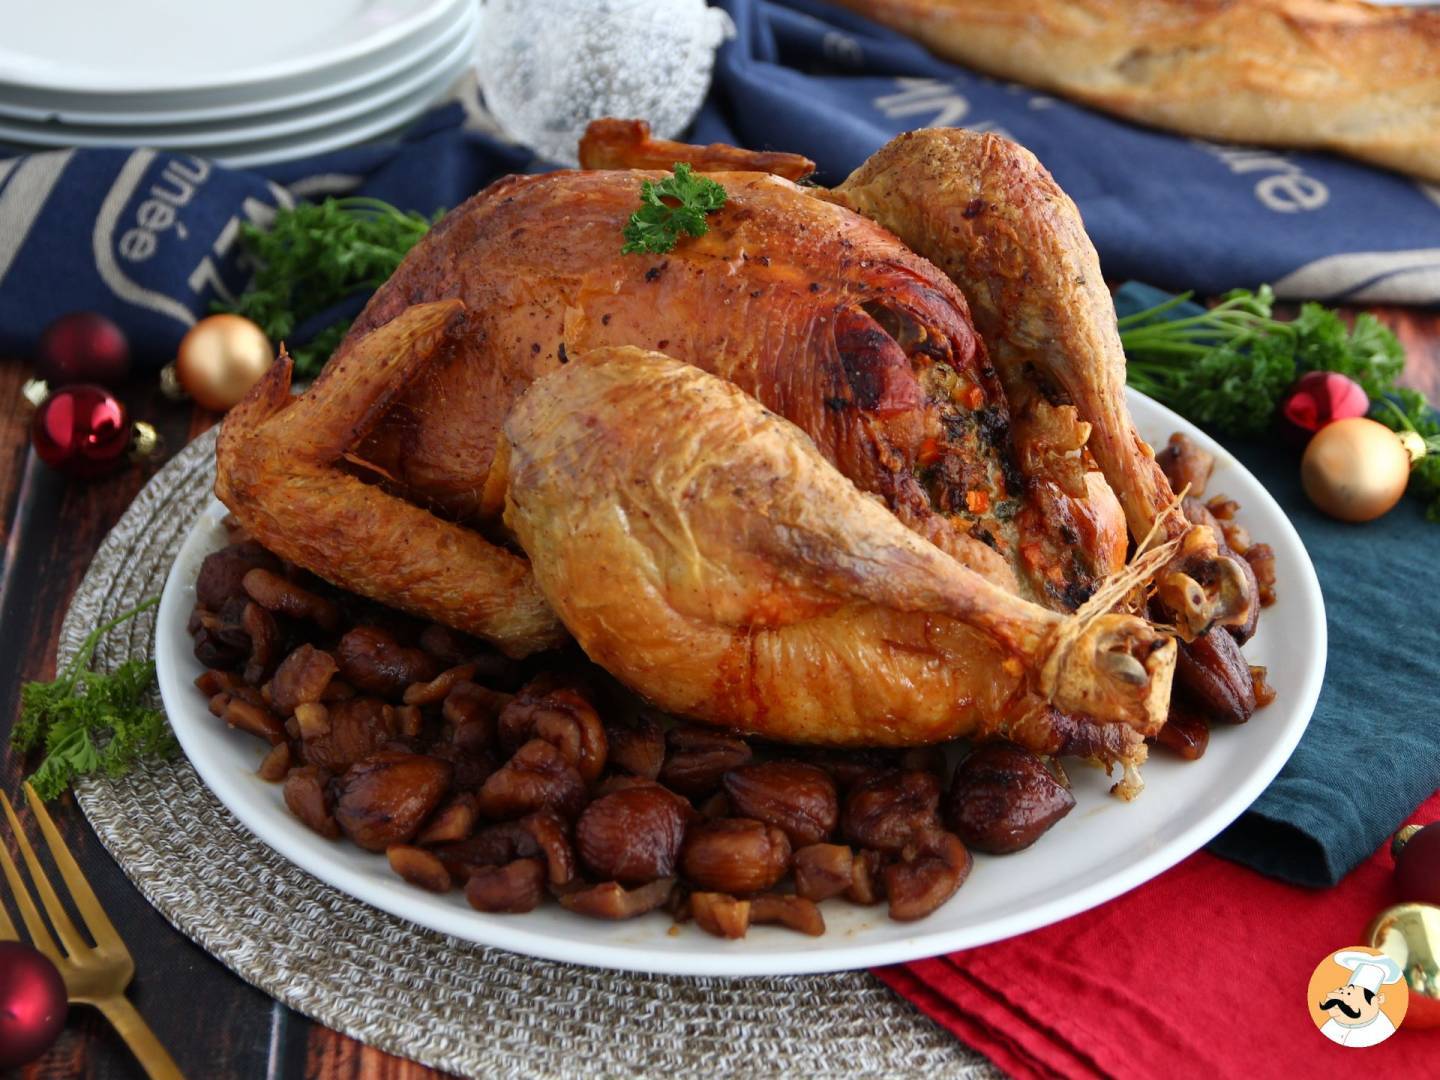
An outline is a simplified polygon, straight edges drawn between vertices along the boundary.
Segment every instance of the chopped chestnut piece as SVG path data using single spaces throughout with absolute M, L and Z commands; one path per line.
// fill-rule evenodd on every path
M 1225 723 L 1245 723 L 1256 709 L 1255 691 L 1248 664 L 1234 638 L 1222 628 L 1214 627 L 1191 642 L 1179 641 L 1174 678 L 1176 686 L 1212 720 Z
M 449 873 L 439 859 L 432 853 L 415 846 L 396 844 L 387 848 L 385 853 L 393 871 L 408 882 L 432 892 L 441 893 L 449 891 L 452 883 Z
M 873 777 L 858 784 L 847 795 L 841 820 L 841 829 L 846 839 L 855 845 L 882 851 L 898 851 L 915 836 L 941 828 L 938 813 L 940 783 L 935 775 L 925 772 L 896 770 Z
M 812 900 L 796 895 L 762 894 L 751 898 L 750 919 L 751 924 L 779 924 L 796 931 L 812 936 L 824 935 L 825 925 L 822 913 Z
M 607 724 L 605 728 L 608 749 L 607 762 L 612 769 L 652 780 L 659 778 L 665 755 L 665 735 L 659 724 L 649 717 L 641 715 L 631 724 Z
M 352 698 L 319 706 L 325 709 L 329 727 L 328 731 L 305 740 L 299 750 L 306 763 L 321 765 L 340 773 L 351 765 L 382 747 L 397 734 L 398 728 L 394 707 L 373 698 Z
M 852 861 L 852 879 L 851 884 L 844 894 L 847 899 L 856 904 L 867 905 L 878 903 L 883 896 L 881 873 L 881 856 L 879 852 L 868 850 L 862 850 L 854 854 Z
M 745 893 L 764 891 L 775 885 L 788 871 L 791 849 L 785 833 L 777 828 L 752 819 L 728 818 L 695 822 L 688 830 L 681 853 L 682 872 L 687 880 L 702 889 L 718 892 Z
M 822 901 L 845 893 L 852 885 L 854 856 L 849 846 L 832 844 L 813 844 L 798 849 L 792 858 L 796 895 L 815 901 Z
M 250 651 L 243 674 L 244 681 L 257 686 L 274 665 L 276 654 L 280 647 L 280 630 L 273 616 L 258 604 L 251 602 L 244 606 L 241 617 L 241 627 L 250 642 Z
M 1268 669 L 1263 666 L 1250 665 L 1249 669 L 1257 708 L 1262 708 L 1271 703 L 1276 698 L 1276 691 L 1267 681 Z
M 548 806 L 554 809 L 567 819 L 574 819 L 584 807 L 586 794 L 584 781 L 573 765 L 551 743 L 534 738 L 519 749 L 509 761 L 485 780 L 478 793 L 477 805 L 481 815 L 494 820 L 517 817 Z
M 243 591 L 253 600 L 269 612 L 301 620 L 313 622 L 324 630 L 334 630 L 339 626 L 340 613 L 335 604 L 268 569 L 257 567 L 247 572 L 242 579 Z
M 274 783 L 284 780 L 290 769 L 292 760 L 291 750 L 288 742 L 282 742 L 273 746 L 261 763 L 256 774 L 266 781 Z
M 885 866 L 882 875 L 889 904 L 889 917 L 897 921 L 912 921 L 929 915 L 947 901 L 961 886 L 971 870 L 973 859 L 959 838 L 948 832 L 936 832 L 928 835 L 917 842 L 913 851 L 907 847 L 900 859 Z
M 457 842 L 465 839 L 472 833 L 478 819 L 474 795 L 468 792 L 460 792 L 438 810 L 416 836 L 414 842 L 420 845 L 428 845 Z
M 1187 489 L 1186 495 L 1199 499 L 1204 493 L 1214 467 L 1214 455 L 1194 443 L 1182 433 L 1177 432 L 1171 435 L 1167 445 L 1156 454 L 1156 460 L 1169 481 L 1172 491 L 1178 494 Z
M 539 858 L 521 858 L 504 865 L 477 869 L 465 884 L 465 896 L 470 905 L 479 911 L 493 913 L 526 913 L 537 907 L 543 898 L 546 874 L 545 863 Z
M 209 668 L 227 668 L 243 662 L 248 654 L 248 642 L 236 642 L 228 639 L 223 630 L 203 625 L 194 635 L 193 654 L 199 662 Z
M 469 681 L 475 673 L 475 664 L 465 664 L 444 671 L 428 681 L 414 683 L 404 690 L 403 702 L 408 705 L 426 705 L 443 701 L 459 683 Z
M 331 730 L 328 707 L 317 702 L 308 702 L 296 707 L 294 718 L 302 741 L 311 740 L 328 734 Z
M 326 770 L 311 764 L 291 769 L 284 781 L 283 793 L 284 801 L 291 812 L 312 830 L 329 839 L 339 839 L 340 828 L 332 812 L 328 795 L 328 786 L 332 775 Z
M 531 838 L 534 850 L 545 859 L 549 886 L 557 888 L 568 886 L 576 877 L 576 859 L 570 843 L 567 823 L 552 810 L 542 809 L 520 820 L 518 824 L 521 830 Z M 529 855 L 532 849 L 528 848 L 521 853 Z
M 1185 703 L 1177 700 L 1172 700 L 1166 721 L 1156 736 L 1156 742 L 1186 760 L 1195 760 L 1202 757 L 1208 745 L 1209 724 L 1205 717 Z
M 701 891 L 689 895 L 690 913 L 699 927 L 714 936 L 730 939 L 739 939 L 745 937 L 750 921 L 751 902 L 717 892 Z
M 430 681 L 440 671 L 439 665 L 429 654 L 420 649 L 402 646 L 390 631 L 377 626 L 361 625 L 350 630 L 337 642 L 336 653 L 340 672 L 345 679 L 365 692 L 391 698 L 399 697 L 411 683 Z
M 622 920 L 636 917 L 665 905 L 674 891 L 675 879 L 666 877 L 629 890 L 615 881 L 606 882 L 576 891 L 559 893 L 558 900 L 566 909 L 591 917 L 612 920 Z
M 512 697 L 467 681 L 456 683 L 442 703 L 442 717 L 458 733 L 452 740 L 469 748 L 490 750 L 494 746 L 497 719 Z M 462 737 L 458 734 L 462 730 L 467 733 Z
M 208 696 L 213 696 L 224 691 L 232 691 L 243 683 L 237 676 L 230 672 L 221 670 L 210 669 L 195 678 L 194 685 Z
M 228 725 L 265 739 L 275 745 L 284 741 L 286 735 L 283 723 L 271 712 L 262 706 L 233 695 L 225 705 L 221 717 Z
M 838 796 L 834 782 L 825 771 L 816 766 L 790 761 L 773 761 L 743 766 L 727 773 L 724 778 L 724 788 L 736 815 L 755 819 L 780 828 L 796 847 L 817 843 L 829 837 L 836 825 L 839 812 Z
M 1244 554 L 1244 558 L 1250 566 L 1256 578 L 1259 597 L 1262 607 L 1268 607 L 1275 602 L 1276 569 L 1275 552 L 1269 544 L 1258 543 L 1252 545 Z
M 397 734 L 403 738 L 410 739 L 417 739 L 423 731 L 424 715 L 420 707 L 412 705 L 402 705 L 395 708 Z
M 270 683 L 273 707 L 283 716 L 292 716 L 300 704 L 320 702 L 338 668 L 334 656 L 307 643 L 293 650 L 279 665 Z
M 965 843 L 981 851 L 996 854 L 1013 853 L 1029 846 L 1075 807 L 1075 798 L 1055 777 L 1038 755 L 1012 742 L 1002 740 L 981 744 L 958 766 L 945 800 L 945 822 Z
M 753 756 L 750 746 L 739 736 L 718 730 L 695 726 L 676 726 L 666 733 L 667 754 L 659 778 L 666 786 L 690 798 L 704 797 L 714 791 L 720 784 L 725 773 L 749 763 Z
M 582 863 L 595 877 L 627 884 L 637 884 L 672 876 L 685 834 L 686 818 L 676 797 L 656 784 L 623 789 L 596 799 L 582 812 L 576 825 L 576 846 Z
M 391 750 L 383 750 L 370 755 L 350 767 L 341 779 L 335 817 L 341 828 L 356 844 L 370 851 L 381 851 L 393 844 L 408 842 L 436 807 L 448 788 L 452 770 L 448 762 L 432 757 Z

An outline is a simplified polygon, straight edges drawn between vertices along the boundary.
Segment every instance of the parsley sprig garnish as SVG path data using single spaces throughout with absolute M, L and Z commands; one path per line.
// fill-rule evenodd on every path
M 40 797 L 47 800 L 58 796 L 76 777 L 101 772 L 117 777 L 140 758 L 173 754 L 177 744 L 163 712 L 146 704 L 155 676 L 155 664 L 149 659 L 131 658 L 107 675 L 87 669 L 99 641 L 107 632 L 159 604 L 158 596 L 92 630 L 62 674 L 51 683 L 29 682 L 22 687 L 21 714 L 12 734 L 12 742 L 22 753 L 44 748 L 44 758 L 29 779 Z
M 664 254 L 672 250 L 683 232 L 695 238 L 708 232 L 707 215 L 723 207 L 727 198 L 725 190 L 719 183 L 702 176 L 695 176 L 689 164 L 675 163 L 673 175 L 657 183 L 646 179 L 642 184 L 640 195 L 642 206 L 630 216 L 623 230 L 623 254 L 646 253 Z
M 1267 285 L 1255 292 L 1241 289 L 1227 293 L 1217 305 L 1200 314 L 1174 318 L 1169 313 L 1190 298 L 1189 292 L 1119 320 L 1120 336 L 1127 356 L 1128 384 L 1208 427 L 1234 435 L 1257 435 L 1269 428 L 1281 399 L 1299 375 L 1312 370 L 1336 371 L 1354 379 L 1374 401 L 1391 392 L 1404 364 L 1404 350 L 1394 334 L 1369 313 L 1359 314 L 1349 329 L 1337 313 L 1313 301 L 1302 305 L 1296 319 L 1286 321 L 1273 318 L 1274 293 Z
M 403 211 L 379 199 L 360 197 L 329 198 L 317 203 L 304 203 L 278 211 L 268 228 L 249 223 L 241 226 L 241 243 L 258 266 L 252 282 L 233 304 L 216 304 L 217 309 L 236 312 L 257 323 L 273 343 L 287 341 L 299 375 L 316 375 L 342 338 L 352 320 L 340 317 L 298 345 L 290 340 L 298 326 L 351 296 L 366 297 L 386 281 L 409 251 L 439 218 Z

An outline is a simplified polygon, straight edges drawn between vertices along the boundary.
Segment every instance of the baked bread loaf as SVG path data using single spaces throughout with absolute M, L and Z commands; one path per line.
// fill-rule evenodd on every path
M 1334 151 L 1433 181 L 1440 181 L 1440 12 L 1372 5 L 1356 0 L 838 0 L 844 6 L 917 38 L 936 53 L 979 71 L 1044 89 L 1120 116 L 1207 139 Z

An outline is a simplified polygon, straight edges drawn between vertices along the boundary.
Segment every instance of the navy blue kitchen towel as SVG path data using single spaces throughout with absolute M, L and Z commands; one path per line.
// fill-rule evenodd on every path
M 837 182 L 890 136 L 926 125 L 956 125 L 1005 133 L 1032 148 L 1078 203 L 1107 273 L 1207 293 L 1269 281 L 1283 297 L 1440 303 L 1440 191 L 1390 173 L 1326 156 L 1222 148 L 1130 125 L 939 61 L 911 40 L 816 0 L 721 0 L 739 31 L 718 56 L 714 87 L 691 137 L 803 152 L 820 163 L 820 181 Z M 543 167 L 527 151 L 462 127 L 463 109 L 453 105 L 430 114 L 401 143 L 351 149 L 261 170 L 229 170 L 198 158 L 150 151 L 75 150 L 0 161 L 0 352 L 27 352 L 51 318 L 74 309 L 106 311 L 126 328 L 143 363 L 164 364 L 190 322 L 247 281 L 235 236 L 241 221 L 264 221 L 277 205 L 339 191 L 377 196 L 424 213 L 455 204 L 503 172 Z
M 1381 519 L 1360 526 L 1336 521 L 1318 511 L 1300 489 L 1299 451 L 1272 442 L 1250 443 L 1226 439 L 1226 446 L 1262 483 L 1296 527 L 1315 566 L 1324 598 L 1329 646 L 1323 689 L 1306 733 L 1280 775 L 1231 827 L 1210 845 L 1212 851 L 1277 877 L 1310 887 L 1333 884 L 1371 854 L 1440 784 L 1440 714 L 1434 705 L 1437 674 L 1440 670 L 1440 625 L 1424 598 L 1440 595 L 1440 525 L 1426 520 L 1423 501 L 1407 498 Z M 1116 311 L 1127 316 L 1169 299 L 1169 294 L 1130 282 L 1116 292 Z M 1201 313 L 1198 304 L 1184 304 L 1171 311 L 1171 318 Z M 1249 723 L 1265 726 L 1268 713 L 1261 709 Z M 1321 658 L 1297 655 L 1292 662 L 1306 665 Z

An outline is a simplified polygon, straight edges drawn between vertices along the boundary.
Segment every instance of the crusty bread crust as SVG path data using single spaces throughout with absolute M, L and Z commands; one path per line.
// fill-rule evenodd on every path
M 838 0 L 841 4 L 919 39 L 936 53 L 982 72 L 1039 87 L 1123 117 L 1209 139 L 1336 151 L 1433 181 L 1440 181 L 1440 12 L 1370 5 L 1359 0 Z

